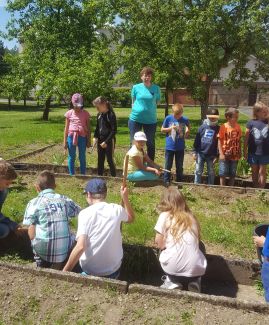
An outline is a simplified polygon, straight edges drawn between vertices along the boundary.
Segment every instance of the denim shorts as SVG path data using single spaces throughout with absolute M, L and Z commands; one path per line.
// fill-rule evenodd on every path
M 222 177 L 235 177 L 236 175 L 238 161 L 236 160 L 220 160 L 219 163 L 219 176 Z
M 248 157 L 248 163 L 251 165 L 265 165 L 269 164 L 269 155 L 262 155 L 250 154 L 249 152 Z

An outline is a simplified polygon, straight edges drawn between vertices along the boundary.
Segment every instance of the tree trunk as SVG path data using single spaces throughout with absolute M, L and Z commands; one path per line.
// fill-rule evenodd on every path
M 43 116 L 42 119 L 46 121 L 48 121 L 49 116 L 50 106 L 51 99 L 50 97 L 46 99 L 43 112 Z
M 11 110 L 11 99 L 12 98 L 8 97 L 8 109 Z
M 209 79 L 204 82 L 204 97 L 200 99 L 201 113 L 201 120 L 207 119 L 206 118 L 209 102 L 209 92 L 211 84 L 211 82 Z
M 165 100 L 166 104 L 165 109 L 165 118 L 169 113 L 169 90 L 167 85 L 166 83 L 165 94 Z
M 24 96 L 24 108 L 26 108 L 26 98 Z

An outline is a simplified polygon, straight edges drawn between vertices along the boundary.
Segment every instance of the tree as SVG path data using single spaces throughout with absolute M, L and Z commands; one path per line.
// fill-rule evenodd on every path
M 50 103 L 52 97 L 62 97 L 78 91 L 82 92 L 86 97 L 94 93 L 93 89 L 100 89 L 100 85 L 104 86 L 109 84 L 112 75 L 111 70 L 114 66 L 114 64 L 107 65 L 108 58 L 112 55 L 103 56 L 108 51 L 107 44 L 97 32 L 99 24 L 99 16 L 95 14 L 96 8 L 93 6 L 84 8 L 84 4 L 82 0 L 77 1 L 71 0 L 38 0 L 34 1 L 17 0 L 13 1 L 8 1 L 8 10 L 12 13 L 17 13 L 18 18 L 14 18 L 9 31 L 9 36 L 17 37 L 20 41 L 23 49 L 20 59 L 24 67 L 27 67 L 27 73 L 33 77 L 34 85 L 37 86 L 37 95 L 42 97 L 45 105 L 43 116 L 44 121 L 48 119 Z M 105 83 L 103 75 L 108 76 Z M 89 75 L 95 79 L 88 80 Z M 96 61 L 99 57 L 100 63 Z M 95 86 L 99 84 L 99 88 Z M 107 72 L 104 70 L 108 68 Z
M 224 0 L 202 0 L 198 1 L 168 0 L 154 0 L 150 1 L 140 0 L 134 2 L 130 0 L 118 0 L 114 6 L 114 14 L 119 13 L 122 20 L 118 27 L 118 31 L 124 35 L 124 42 L 120 49 L 125 70 L 123 77 L 125 81 L 133 82 L 138 78 L 133 75 L 144 65 L 150 65 L 158 72 L 156 77 L 160 84 L 170 89 L 176 86 L 185 86 L 190 92 L 193 98 L 199 100 L 201 104 L 201 118 L 205 117 L 208 104 L 209 90 L 213 80 L 219 77 L 221 68 L 227 66 L 229 61 L 234 60 L 235 66 L 229 77 L 230 85 L 236 85 L 236 81 L 241 81 L 250 76 L 244 68 L 250 54 L 262 59 L 258 70 L 265 75 L 268 74 L 268 27 L 269 7 L 265 1 L 253 0 L 230 1 Z M 256 76 L 252 75 L 252 80 Z

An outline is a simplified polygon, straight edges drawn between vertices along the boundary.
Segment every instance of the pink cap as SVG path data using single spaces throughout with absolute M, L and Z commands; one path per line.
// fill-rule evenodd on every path
M 83 98 L 81 94 L 77 93 L 76 93 L 72 95 L 72 99 L 71 100 L 74 107 L 83 107 Z

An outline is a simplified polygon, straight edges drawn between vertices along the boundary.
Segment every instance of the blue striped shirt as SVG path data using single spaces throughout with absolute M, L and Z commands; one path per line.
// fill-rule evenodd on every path
M 39 193 L 39 195 L 28 203 L 24 216 L 23 225 L 36 225 L 36 233 L 35 237 L 32 241 L 32 246 L 35 253 L 40 256 L 43 260 L 54 263 L 62 262 L 66 259 L 73 240 L 71 234 L 69 226 L 69 218 L 78 215 L 81 209 L 79 206 L 66 196 L 55 193 L 53 189 L 46 189 Z

